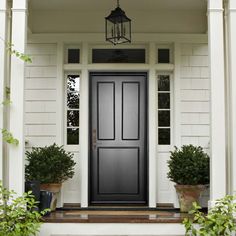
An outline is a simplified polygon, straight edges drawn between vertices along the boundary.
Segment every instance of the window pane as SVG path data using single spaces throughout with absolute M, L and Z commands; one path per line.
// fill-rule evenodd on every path
M 170 49 L 158 49 L 158 63 L 170 63 Z
M 79 109 L 79 106 L 80 96 L 78 92 L 70 92 L 68 93 L 67 94 L 67 104 L 68 108 L 73 109 Z
M 78 128 L 79 124 L 79 111 L 67 111 L 67 126 L 77 126 Z
M 67 90 L 72 91 L 70 92 L 76 91 L 80 91 L 80 79 L 79 75 L 68 75 L 67 82 Z
M 159 128 L 158 131 L 158 144 L 161 145 L 170 145 L 170 128 L 167 129 L 166 127 L 165 129 Z
M 80 77 L 77 75 L 68 75 L 67 80 L 67 107 L 71 109 L 79 109 L 80 91 Z
M 168 75 L 159 75 L 158 78 L 158 91 L 170 91 L 170 76 Z
M 170 125 L 170 111 L 158 111 L 158 126 L 161 127 L 169 127 Z
M 92 52 L 92 63 L 145 63 L 145 49 L 93 49 Z
M 80 63 L 80 49 L 68 49 L 68 63 Z
M 170 107 L 170 94 L 168 93 L 159 93 L 158 96 L 158 108 L 161 109 L 169 109 Z
M 70 145 L 75 145 L 79 144 L 79 129 L 77 128 L 78 129 L 72 128 L 67 128 L 67 144 Z

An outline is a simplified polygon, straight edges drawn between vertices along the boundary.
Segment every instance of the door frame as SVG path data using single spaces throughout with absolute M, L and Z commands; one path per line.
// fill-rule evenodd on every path
M 91 150 L 92 146 L 91 141 L 91 100 L 92 100 L 90 95 L 92 92 L 92 85 L 91 80 L 93 75 L 102 75 L 106 74 L 110 76 L 114 76 L 121 75 L 123 76 L 128 75 L 140 75 L 145 77 L 146 81 L 146 99 L 145 97 L 146 103 L 145 101 L 146 109 L 146 127 L 147 129 L 145 133 L 146 137 L 146 153 L 147 157 L 146 162 L 146 174 L 145 172 L 146 189 L 147 193 L 146 198 L 146 203 L 140 205 L 148 206 L 149 204 L 149 76 L 147 71 L 123 71 L 121 70 L 117 71 L 113 70 L 109 71 L 106 70 L 102 71 L 89 71 L 88 92 L 89 99 L 88 100 L 88 118 L 89 116 L 88 123 L 88 175 L 88 206 L 93 205 L 93 206 L 97 204 L 91 204 Z M 141 204 L 131 203 L 125 203 L 119 204 L 121 203 L 112 204 L 102 203 L 98 205 L 122 205 L 126 206 L 131 205 L 139 205 Z

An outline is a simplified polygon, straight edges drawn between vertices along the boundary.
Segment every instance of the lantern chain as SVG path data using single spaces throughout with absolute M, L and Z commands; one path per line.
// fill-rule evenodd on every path
M 117 0 L 117 7 L 121 7 L 120 6 L 119 0 Z

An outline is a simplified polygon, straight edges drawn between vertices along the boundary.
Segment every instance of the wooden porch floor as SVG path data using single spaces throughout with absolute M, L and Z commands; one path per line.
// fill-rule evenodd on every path
M 186 213 L 181 213 L 177 210 L 173 210 L 169 211 L 165 210 L 101 210 L 58 210 L 52 213 L 48 216 L 44 217 L 44 221 L 47 223 L 182 223 L 183 219 L 191 216 Z

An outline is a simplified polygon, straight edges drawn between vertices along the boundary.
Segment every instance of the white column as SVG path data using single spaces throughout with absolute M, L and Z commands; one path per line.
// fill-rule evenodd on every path
M 24 190 L 24 160 L 25 152 L 24 129 L 24 84 L 25 66 L 23 61 L 19 59 L 12 55 L 11 64 L 11 100 L 12 102 L 10 110 L 10 130 L 13 134 L 15 138 L 19 139 L 19 146 L 9 145 L 9 188 L 14 190 L 20 195 Z M 27 0 L 13 0 L 12 17 L 12 42 L 14 45 L 14 49 L 22 53 L 26 52 L 25 51 L 26 42 L 27 20 Z
M 0 52 L 0 102 L 1 104 L 4 100 L 5 96 L 4 97 L 4 92 L 6 76 L 6 50 L 5 46 L 6 36 L 6 32 L 7 12 L 7 5 L 6 0 L 1 0 L 0 3 Z M 0 180 L 3 180 L 3 165 L 4 165 L 3 161 L 4 155 L 4 149 L 3 145 L 4 145 L 2 138 L 2 135 L 0 135 Z M 4 126 L 4 106 L 0 104 L 0 128 L 1 130 Z
M 157 163 L 157 129 L 158 125 L 157 120 L 157 90 L 158 92 L 157 86 L 157 82 L 156 73 L 155 69 L 151 69 L 149 72 L 148 91 L 148 102 L 149 108 L 148 106 L 149 114 L 148 126 L 149 140 L 149 157 L 148 166 L 149 164 L 148 171 L 149 175 L 148 178 L 149 200 L 148 198 L 149 206 L 150 207 L 156 207 L 157 199 Z M 155 65 L 156 63 L 156 47 L 155 43 L 150 43 L 150 49 L 149 47 L 150 52 L 149 59 L 151 65 Z
M 228 168 L 231 168 L 231 184 L 230 188 L 231 190 L 231 194 L 236 194 L 236 79 L 236 44 L 235 46 L 236 38 L 236 1 L 234 0 L 229 0 L 228 7 L 228 32 L 227 37 L 228 35 L 228 52 L 227 50 L 229 62 L 228 68 L 229 76 L 230 108 L 230 125 L 231 129 L 229 129 L 231 141 L 230 139 L 231 153 L 231 161 L 232 165 Z
M 80 120 L 80 124 L 84 124 L 80 127 L 80 159 L 79 163 L 80 167 L 81 189 L 80 188 L 81 198 L 81 207 L 88 207 L 89 201 L 88 203 L 89 194 L 88 196 L 89 188 L 89 182 L 88 175 L 89 171 L 88 167 L 89 161 L 88 162 L 89 154 L 89 141 L 88 143 L 89 137 L 89 73 L 87 69 L 86 69 L 88 62 L 88 44 L 84 42 L 82 46 L 83 53 L 82 54 L 82 62 L 85 67 L 82 71 L 81 75 L 80 94 L 80 109 L 81 113 Z
M 225 123 L 225 90 L 224 57 L 224 44 L 223 21 L 223 9 L 222 0 L 208 0 L 208 33 L 209 55 L 209 62 L 211 86 L 211 145 L 210 184 L 210 195 L 211 201 L 213 201 L 224 196 L 226 193 L 226 164 Z

